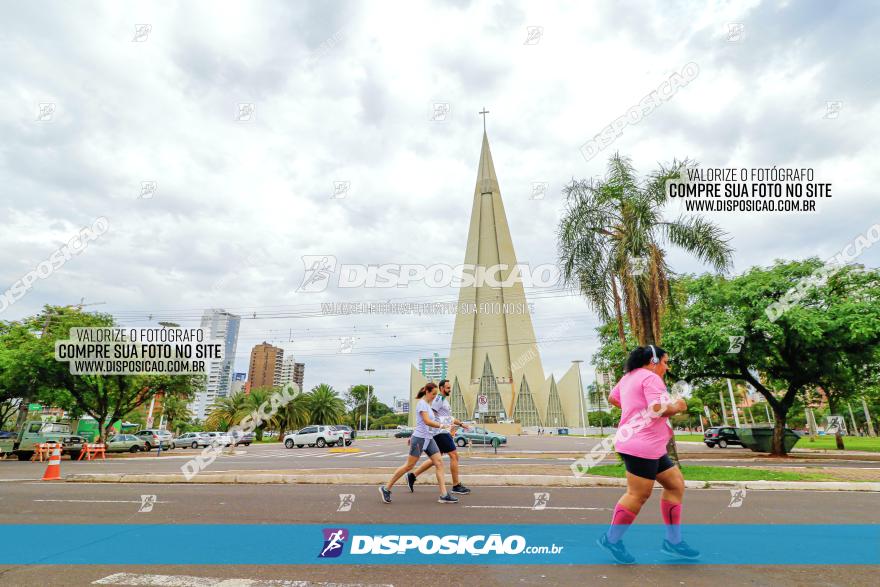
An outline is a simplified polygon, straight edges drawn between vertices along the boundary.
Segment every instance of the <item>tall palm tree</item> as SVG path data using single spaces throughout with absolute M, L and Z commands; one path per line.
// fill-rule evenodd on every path
M 640 346 L 661 344 L 661 320 L 669 300 L 669 279 L 671 274 L 663 244 L 682 249 L 719 271 L 727 271 L 732 265 L 732 252 L 727 235 L 717 225 L 699 216 L 680 216 L 672 222 L 664 219 L 663 210 L 668 201 L 665 188 L 667 181 L 678 179 L 689 162 L 674 160 L 670 167 L 662 166 L 643 182 L 638 178 L 630 159 L 615 153 L 609 160 L 606 178 L 598 181 L 574 181 L 565 188 L 566 208 L 558 229 L 558 249 L 566 285 L 577 285 L 588 302 L 604 321 L 616 321 L 619 340 L 624 353 L 628 352 L 623 316 Z M 666 449 L 674 461 L 678 462 L 677 449 L 673 434 Z
M 209 412 L 205 420 L 205 426 L 210 429 L 221 431 L 225 431 L 240 421 L 246 414 L 251 413 L 244 409 L 247 396 L 242 391 L 229 396 L 217 398 L 209 408 Z
M 616 153 L 610 158 L 606 178 L 598 181 L 574 181 L 565 188 L 566 208 L 558 230 L 558 249 L 566 285 L 577 285 L 588 302 L 604 321 L 615 321 L 623 350 L 627 351 L 624 324 L 625 319 L 640 345 L 659 344 L 662 336 L 660 322 L 668 301 L 670 272 L 663 244 L 678 247 L 721 272 L 732 267 L 732 252 L 727 235 L 715 224 L 699 216 L 681 216 L 671 221 L 665 220 L 662 213 L 667 201 L 665 185 L 668 180 L 677 178 L 689 161 L 674 161 L 670 167 L 662 166 L 645 181 L 640 181 L 629 159 Z
M 335 424 L 339 423 L 343 420 L 345 413 L 345 404 L 336 391 L 330 386 L 326 384 L 319 384 L 311 390 L 308 395 L 308 405 L 312 423 L 321 424 Z

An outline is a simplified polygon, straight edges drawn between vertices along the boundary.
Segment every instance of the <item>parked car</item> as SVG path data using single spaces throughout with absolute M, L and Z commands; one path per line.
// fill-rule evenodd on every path
M 350 427 L 346 425 L 335 425 L 331 427 L 338 430 L 348 431 L 350 438 L 346 441 L 345 445 L 350 445 L 356 438 L 357 432 Z
M 142 451 L 147 451 L 146 444 L 146 440 L 133 434 L 121 434 L 110 437 L 106 444 L 105 448 L 106 452 L 129 452 L 134 453 Z
M 232 438 L 225 432 L 214 431 L 203 433 L 209 436 L 209 444 L 220 446 L 228 446 L 232 445 Z
M 86 439 L 78 435 L 71 435 L 71 429 L 69 424 L 61 422 L 44 422 L 40 420 L 33 420 L 24 422 L 15 436 L 0 439 L 0 453 L 14 453 L 21 460 L 25 461 L 30 459 L 34 454 L 37 445 L 50 442 L 61 443 L 62 454 L 68 454 L 72 460 L 78 458 L 82 450 L 82 446 Z
M 188 432 L 174 439 L 173 442 L 175 448 L 193 448 L 206 447 L 211 444 L 210 436 L 206 433 L 202 432 Z
M 394 437 L 397 438 L 407 438 L 411 437 L 413 433 L 413 429 L 409 428 L 401 427 L 395 432 Z
M 496 447 L 507 443 L 507 437 L 487 430 L 483 428 L 473 427 L 468 430 L 459 429 L 454 440 L 459 447 L 463 447 L 469 444 L 491 445 Z
M 236 446 L 241 445 L 248 446 L 255 441 L 255 437 L 254 433 L 250 432 L 234 432 L 231 434 L 227 434 Z
M 318 425 L 306 427 L 294 433 L 286 435 L 284 441 L 285 447 L 289 449 L 296 445 L 298 449 L 304 446 L 315 447 L 334 446 L 338 444 L 342 445 L 343 443 L 350 444 L 350 439 L 349 432 L 344 430 L 337 430 L 335 426 Z
M 717 446 L 721 448 L 725 448 L 729 445 L 738 445 L 742 446 L 742 442 L 738 436 L 736 430 L 730 427 L 714 427 L 706 430 L 704 434 L 704 443 L 711 448 Z
M 146 450 L 149 451 L 156 447 L 160 446 L 164 451 L 173 448 L 173 436 L 168 430 L 152 429 L 144 429 L 135 433 L 136 436 L 144 440 L 146 445 Z

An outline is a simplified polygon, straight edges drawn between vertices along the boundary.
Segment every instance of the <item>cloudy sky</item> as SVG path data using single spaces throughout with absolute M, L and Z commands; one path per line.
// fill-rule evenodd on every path
M 0 231 L 0 290 L 5 291 L 96 218 L 107 217 L 110 229 L 0 314 L 7 321 L 34 313 L 45 303 L 99 302 L 124 325 L 150 325 L 164 319 L 195 326 L 204 308 L 221 307 L 243 315 L 236 370 L 245 370 L 252 345 L 272 340 L 306 363 L 306 385 L 328 382 L 341 390 L 363 379 L 363 368 L 376 368 L 374 383 L 384 401 L 407 394 L 410 364 L 430 352 L 448 353 L 453 317 L 322 317 L 321 302 L 454 299 L 456 290 L 427 288 L 339 289 L 299 294 L 304 255 L 334 256 L 341 264 L 462 263 L 482 131 L 479 110 L 485 107 L 494 160 L 519 261 L 537 264 L 556 260 L 554 231 L 562 208 L 562 187 L 573 178 L 601 177 L 609 154 L 618 149 L 644 174 L 675 158 L 690 158 L 707 167 L 813 167 L 818 181 L 832 183 L 833 195 L 816 214 L 712 215 L 733 239 L 736 272 L 780 258 L 829 257 L 879 219 L 877 9 L 869 2 L 432 2 L 105 2 L 84 10 L 70 3 L 37 1 L 6 6 L 0 30 L 0 189 L 4 230 Z M 573 358 L 589 360 L 595 348 L 595 318 L 577 296 L 533 290 L 534 320 L 546 370 L 560 374 Z M 588 161 L 580 147 L 690 62 L 698 65 L 699 75 Z M 701 264 L 672 250 L 669 259 L 676 272 L 703 272 Z M 861 261 L 877 267 L 880 247 L 863 252 Z M 341 337 L 354 337 L 351 352 L 339 353 Z M 547 183 L 544 198 L 533 198 L 533 183 Z

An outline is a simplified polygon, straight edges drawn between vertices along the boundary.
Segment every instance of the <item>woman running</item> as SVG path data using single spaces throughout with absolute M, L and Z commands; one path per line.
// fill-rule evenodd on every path
M 609 398 L 610 403 L 622 410 L 621 418 L 615 438 L 615 449 L 623 459 L 626 469 L 627 491 L 616 504 L 610 528 L 597 541 L 600 546 L 608 551 L 619 563 L 632 564 L 635 560 L 625 547 L 621 539 L 651 495 L 655 480 L 663 486 L 661 498 L 661 512 L 666 528 L 666 536 L 660 549 L 663 553 L 679 558 L 693 559 L 699 557 L 699 552 L 688 546 L 681 538 L 680 524 L 684 489 L 684 481 L 681 471 L 668 456 L 666 447 L 672 432 L 668 422 L 669 417 L 687 410 L 685 399 L 672 400 L 662 379 L 668 368 L 668 354 L 663 349 L 650 345 L 645 347 L 638 347 L 631 352 L 625 365 L 624 375 L 614 388 Z
M 397 469 L 387 485 L 380 486 L 379 490 L 383 503 L 391 503 L 391 488 L 403 475 L 412 470 L 420 458 L 422 451 L 426 453 L 433 463 L 440 491 L 439 503 L 452 504 L 457 503 L 458 499 L 447 492 L 445 483 L 443 465 L 438 446 L 433 438 L 434 432 L 442 428 L 448 428 L 435 421 L 431 404 L 434 400 L 438 391 L 437 384 L 429 383 L 419 391 L 417 396 L 419 400 L 416 409 L 416 425 L 410 441 L 410 450 L 406 463 Z

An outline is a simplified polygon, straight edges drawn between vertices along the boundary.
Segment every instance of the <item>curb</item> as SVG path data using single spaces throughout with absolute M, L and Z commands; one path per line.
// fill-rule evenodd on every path
M 378 485 L 388 480 L 388 474 L 333 474 L 323 475 L 307 474 L 235 473 L 199 474 L 190 481 L 182 474 L 72 474 L 65 478 L 66 482 L 109 483 L 190 484 L 287 484 Z M 586 476 L 580 477 L 556 475 L 468 475 L 468 484 L 475 486 L 544 487 L 626 487 L 626 479 Z M 778 490 L 842 491 L 880 492 L 880 482 L 794 482 L 772 481 L 692 481 L 685 481 L 685 486 L 690 489 L 733 489 Z

